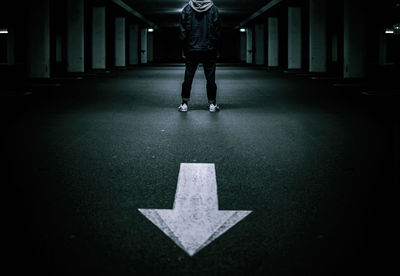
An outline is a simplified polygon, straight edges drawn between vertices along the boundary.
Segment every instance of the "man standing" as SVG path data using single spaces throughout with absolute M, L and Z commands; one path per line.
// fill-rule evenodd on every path
M 219 12 L 217 8 L 211 0 L 191 0 L 183 9 L 180 20 L 180 38 L 183 50 L 182 55 L 186 64 L 184 81 L 182 85 L 182 103 L 177 110 L 185 113 L 188 109 L 193 79 L 199 63 L 203 64 L 204 71 L 207 82 L 207 94 L 210 112 L 214 112 L 219 111 L 216 101 L 216 97 L 217 87 L 215 81 L 216 61 L 219 55 L 219 45 L 221 28 L 220 23 Z

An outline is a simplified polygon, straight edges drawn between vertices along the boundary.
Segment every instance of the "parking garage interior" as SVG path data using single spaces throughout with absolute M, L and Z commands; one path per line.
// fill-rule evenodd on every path
M 0 5 L 0 88 L 2 133 L 1 137 L 4 250 L 6 266 L 11 275 L 31 274 L 50 275 L 351 275 L 357 273 L 387 274 L 395 268 L 398 239 L 396 221 L 396 188 L 399 184 L 400 24 L 400 1 L 322 0 L 213 0 L 221 15 L 221 43 L 216 73 L 218 113 L 208 112 L 205 77 L 200 66 L 195 76 L 188 113 L 178 112 L 185 69 L 179 25 L 182 9 L 188 4 L 188 0 L 32 0 L 23 2 L 5 1 Z M 190 253 L 167 220 L 161 216 L 153 220 L 139 210 L 172 210 L 186 182 L 183 169 L 188 164 L 200 168 L 212 164 L 218 211 L 249 210 L 248 216 L 222 226 L 194 254 Z M 195 178 L 209 177 L 199 169 Z M 187 234 L 195 239 L 196 230 Z

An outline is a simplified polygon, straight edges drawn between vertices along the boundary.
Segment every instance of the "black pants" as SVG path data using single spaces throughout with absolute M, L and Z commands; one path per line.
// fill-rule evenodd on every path
M 184 82 L 182 85 L 182 94 L 181 94 L 183 101 L 189 101 L 194 76 L 198 67 L 199 63 L 202 63 L 204 70 L 205 75 L 207 82 L 207 95 L 209 103 L 216 104 L 216 97 L 217 87 L 215 82 L 216 62 L 216 52 L 212 51 L 202 52 L 186 52 L 186 60 L 185 77 Z

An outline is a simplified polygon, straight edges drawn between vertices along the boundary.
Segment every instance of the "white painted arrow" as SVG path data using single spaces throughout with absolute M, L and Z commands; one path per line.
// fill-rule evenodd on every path
M 180 166 L 177 188 L 173 209 L 139 209 L 139 211 L 158 227 L 180 247 L 191 256 L 209 244 L 228 230 L 241 220 L 251 213 L 251 211 L 219 211 L 218 206 L 217 186 L 215 168 L 215 164 L 198 164 L 182 163 Z

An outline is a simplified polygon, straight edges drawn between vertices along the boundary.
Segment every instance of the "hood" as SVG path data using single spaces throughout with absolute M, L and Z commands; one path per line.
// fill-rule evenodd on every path
M 190 0 L 189 3 L 190 6 L 196 11 L 202 13 L 200 12 L 205 12 L 209 10 L 214 4 L 212 0 Z

